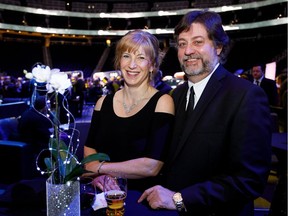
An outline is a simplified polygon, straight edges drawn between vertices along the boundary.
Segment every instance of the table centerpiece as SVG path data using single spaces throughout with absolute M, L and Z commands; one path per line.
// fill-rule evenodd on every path
M 33 88 L 33 93 L 31 97 L 31 106 L 33 107 L 34 102 L 39 95 L 45 95 L 46 107 L 45 112 L 39 114 L 43 115 L 49 119 L 54 127 L 51 130 L 51 134 L 47 149 L 43 149 L 36 158 L 37 169 L 43 174 L 48 174 L 48 178 L 46 182 L 46 193 L 47 215 L 50 216 L 59 216 L 63 215 L 76 216 L 80 216 L 80 185 L 79 180 L 82 175 L 88 171 L 84 169 L 85 163 L 97 160 L 102 161 L 106 161 L 110 160 L 108 155 L 101 153 L 97 153 L 84 158 L 81 162 L 79 162 L 76 153 L 78 149 L 80 141 L 79 140 L 80 133 L 76 128 L 75 119 L 69 110 L 67 96 L 72 85 L 71 80 L 66 73 L 62 72 L 58 69 L 50 69 L 50 67 L 39 63 L 32 67 L 32 72 L 24 71 L 26 78 L 29 78 Z M 64 109 L 67 114 L 67 121 L 63 125 L 60 120 L 60 115 L 61 109 Z M 45 168 L 40 167 L 41 162 L 45 164 Z

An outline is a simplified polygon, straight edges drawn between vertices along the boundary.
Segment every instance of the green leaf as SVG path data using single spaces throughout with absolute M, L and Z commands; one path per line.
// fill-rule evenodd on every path
M 84 172 L 83 166 L 79 164 L 77 165 L 76 165 L 72 171 L 67 175 L 66 176 L 64 180 L 65 182 L 76 179 L 77 177 L 81 176 Z
M 44 158 L 44 162 L 46 166 L 49 171 L 52 171 L 52 165 L 51 158 Z
M 69 163 L 65 164 L 63 164 L 63 168 L 64 167 L 66 166 L 65 171 L 66 173 L 65 174 L 66 176 L 70 174 L 75 168 L 76 167 L 77 167 L 79 163 L 78 164 L 77 158 L 74 157 L 74 154 L 71 158 L 71 153 L 68 153 Z M 65 177 L 64 175 L 63 177 Z
M 86 157 L 82 160 L 80 164 L 75 165 L 75 166 L 71 172 L 67 174 L 64 180 L 65 182 L 76 179 L 76 178 L 81 176 L 85 173 L 93 173 L 93 172 L 85 170 L 83 166 L 85 164 L 89 162 L 100 160 L 98 161 L 110 161 L 110 159 L 108 155 L 104 153 L 96 153 L 91 155 L 90 155 Z
M 68 147 L 63 140 L 58 140 L 54 138 L 50 138 L 50 147 L 51 157 L 46 158 L 44 159 L 46 166 L 48 170 L 53 172 L 55 182 L 62 182 L 64 179 L 64 184 L 68 181 L 74 180 L 81 176 L 85 173 L 94 173 L 84 169 L 84 164 L 94 161 L 111 161 L 108 155 L 104 153 L 97 153 L 90 155 L 86 157 L 79 163 L 77 157 L 69 151 Z M 69 161 L 68 163 L 65 161 Z
M 94 153 L 96 154 L 92 154 L 84 158 L 81 162 L 82 165 L 86 164 L 86 163 L 99 160 L 100 161 L 110 161 L 110 157 L 107 154 L 103 153 Z

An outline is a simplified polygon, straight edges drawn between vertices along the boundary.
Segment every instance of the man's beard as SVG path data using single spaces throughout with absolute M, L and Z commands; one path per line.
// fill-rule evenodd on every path
M 202 65 L 202 67 L 193 69 L 194 68 L 187 67 L 186 68 L 184 64 L 181 64 L 181 67 L 184 72 L 188 78 L 190 76 L 195 76 L 210 73 L 212 70 L 212 66 L 210 62 L 206 60 L 207 61 L 203 61 L 203 59 L 201 59 Z

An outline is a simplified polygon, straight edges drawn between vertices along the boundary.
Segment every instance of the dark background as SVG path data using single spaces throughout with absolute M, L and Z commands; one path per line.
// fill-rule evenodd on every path
M 227 61 L 225 67 L 232 72 L 239 70 L 248 71 L 254 62 L 269 63 L 276 60 L 278 74 L 287 67 L 287 24 L 282 25 L 235 31 L 226 31 L 231 39 L 233 45 Z M 82 70 L 87 78 L 91 76 L 99 61 L 106 47 L 106 39 L 110 39 L 112 43 L 109 55 L 100 71 L 107 71 L 114 70 L 113 63 L 115 43 L 119 40 L 119 37 L 105 37 L 95 36 L 88 41 L 84 39 L 60 38 L 50 39 L 50 45 L 49 50 L 51 57 L 51 68 L 61 68 L 61 71 Z M 43 62 L 43 47 L 45 43 L 45 35 L 38 36 L 10 33 L 0 30 L 0 73 L 6 75 L 23 76 L 23 69 L 30 71 L 32 66 L 36 62 Z M 107 25 L 112 30 L 142 28 L 149 22 L 149 28 L 173 28 L 183 15 L 179 16 L 142 18 L 132 19 L 128 20 L 124 19 L 93 19 L 88 22 L 85 18 L 72 18 L 52 16 L 49 19 L 49 26 L 54 28 L 89 29 L 107 29 Z M 274 19 L 280 14 L 285 17 L 287 16 L 287 2 L 264 7 L 221 13 L 223 25 L 228 25 L 232 23 L 248 23 L 265 20 Z M 167 53 L 160 68 L 165 75 L 172 75 L 176 72 L 181 71 L 177 58 L 176 50 L 174 46 L 173 36 L 171 35 L 157 35 L 162 47 L 167 49 Z M 47 26 L 46 16 L 33 14 L 25 14 L 13 11 L 1 11 L 0 21 L 4 23 L 20 24 L 24 18 L 29 26 Z M 108 12 L 113 10 L 113 4 L 117 3 L 144 2 L 140 0 L 136 1 L 97 1 L 87 0 L 82 2 L 90 2 L 107 3 L 108 7 Z M 210 1 L 217 6 L 224 5 L 223 1 Z M 67 10 L 73 10 L 73 1 L 69 1 L 71 4 Z M 25 6 L 28 2 L 21 0 L 19 4 Z M 152 8 L 155 1 L 147 1 Z M 189 7 L 193 7 L 193 1 L 189 1 Z M 230 1 L 234 4 L 241 3 L 240 1 Z

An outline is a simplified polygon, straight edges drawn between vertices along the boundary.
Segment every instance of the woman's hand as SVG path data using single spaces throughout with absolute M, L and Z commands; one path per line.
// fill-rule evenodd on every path
M 102 176 L 99 176 L 95 178 L 94 179 L 92 183 L 92 184 L 98 188 L 102 191 L 103 191 L 104 185 L 104 181 L 105 175 L 100 175 Z

